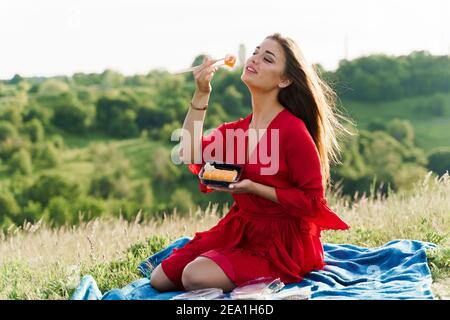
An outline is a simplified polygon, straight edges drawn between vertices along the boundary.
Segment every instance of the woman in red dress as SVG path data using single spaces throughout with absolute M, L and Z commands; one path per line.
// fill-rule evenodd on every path
M 308 272 L 324 268 L 324 256 L 320 236 L 323 229 L 345 230 L 349 228 L 327 205 L 325 189 L 329 181 L 329 160 L 336 160 L 339 149 L 336 139 L 337 130 L 347 132 L 339 122 L 333 108 L 333 91 L 318 77 L 313 68 L 306 63 L 299 48 L 293 40 L 277 33 L 265 38 L 246 62 L 241 78 L 250 90 L 252 98 L 252 113 L 245 118 L 219 126 L 208 137 L 202 134 L 203 121 L 212 88 L 210 82 L 217 68 L 213 66 L 216 60 L 205 58 L 201 67 L 194 72 L 197 87 L 183 126 L 180 154 L 192 173 L 197 174 L 206 161 L 214 161 L 243 164 L 244 170 L 240 181 L 227 188 L 205 186 L 200 181 L 200 191 L 207 193 L 213 191 L 230 192 L 234 199 L 231 209 L 216 225 L 207 231 L 196 232 L 194 238 L 183 247 L 173 251 L 171 255 L 153 270 L 150 281 L 152 286 L 160 291 L 192 290 L 210 287 L 222 288 L 226 292 L 250 280 L 261 277 L 280 278 L 285 284 L 301 281 Z

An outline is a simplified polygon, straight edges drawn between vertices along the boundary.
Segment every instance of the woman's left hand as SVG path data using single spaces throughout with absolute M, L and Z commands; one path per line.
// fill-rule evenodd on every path
M 240 181 L 235 183 L 230 184 L 229 187 L 207 186 L 210 188 L 217 191 L 221 191 L 230 193 L 234 194 L 245 193 L 252 193 L 254 189 L 255 183 L 252 181 L 248 179 L 244 179 Z

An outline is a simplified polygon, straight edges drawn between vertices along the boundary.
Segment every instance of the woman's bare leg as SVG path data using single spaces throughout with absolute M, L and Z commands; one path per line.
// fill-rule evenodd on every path
M 152 287 L 161 292 L 170 291 L 179 291 L 180 289 L 176 287 L 176 286 L 166 275 L 163 270 L 161 266 L 161 264 L 159 264 L 152 272 L 151 274 L 150 283 Z
M 205 288 L 221 288 L 224 292 L 228 292 L 232 290 L 236 287 L 235 285 L 218 265 L 211 259 L 204 257 L 197 257 L 195 260 L 186 265 L 182 274 L 182 283 L 187 291 Z

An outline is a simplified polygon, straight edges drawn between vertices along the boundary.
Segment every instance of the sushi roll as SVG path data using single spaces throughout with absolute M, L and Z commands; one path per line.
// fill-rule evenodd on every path
M 239 173 L 235 170 L 225 170 L 217 169 L 212 165 L 208 163 L 204 166 L 203 179 L 222 181 L 230 182 L 234 181 L 238 174 Z

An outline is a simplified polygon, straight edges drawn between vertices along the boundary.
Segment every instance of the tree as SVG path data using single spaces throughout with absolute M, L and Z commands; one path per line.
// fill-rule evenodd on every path
M 89 74 L 81 73 L 75 73 L 72 78 L 75 83 L 76 84 L 82 86 L 91 86 L 100 85 L 102 81 L 102 75 L 93 73 Z
M 189 213 L 189 211 L 193 206 L 192 196 L 190 192 L 185 189 L 181 188 L 174 191 L 170 199 L 170 205 L 174 208 L 176 208 L 178 214 L 184 215 L 188 213 Z
M 230 115 L 239 115 L 241 112 L 243 105 L 243 95 L 237 90 L 235 86 L 231 85 L 226 88 L 224 93 L 220 102 L 225 112 Z
M 130 195 L 131 191 L 130 182 L 127 176 L 119 175 L 115 175 L 103 173 L 104 174 L 99 174 L 93 177 L 90 186 L 90 194 L 96 197 L 100 197 L 106 199 L 110 197 L 121 199 L 125 199 Z
M 367 128 L 370 131 L 387 131 L 387 127 L 385 121 L 382 120 L 378 118 L 377 118 L 370 121 Z
M 0 121 L 0 155 L 3 159 L 7 160 L 17 151 L 21 149 L 25 145 L 23 140 L 18 133 L 16 128 L 8 122 L 4 121 Z
M 113 119 L 111 119 L 109 126 L 109 134 L 116 137 L 127 138 L 137 137 L 139 135 L 139 131 L 138 127 L 136 123 L 136 118 L 137 116 L 134 110 L 129 109 L 120 113 Z
M 4 191 L 0 193 L 0 224 L 1 226 L 4 222 L 6 218 L 8 218 L 17 223 L 20 212 L 20 208 L 15 199 L 13 195 L 8 191 Z
M 0 141 L 3 141 L 9 138 L 13 138 L 17 136 L 18 134 L 17 130 L 15 126 L 9 122 L 5 121 L 0 121 Z
M 21 216 L 23 221 L 26 221 L 25 220 L 30 222 L 35 223 L 42 218 L 44 214 L 44 210 L 39 202 L 35 202 L 30 200 L 26 202 L 26 206 L 22 209 L 22 213 Z
M 149 172 L 152 176 L 152 180 L 159 185 L 173 182 L 181 176 L 179 169 L 172 163 L 171 159 L 170 150 L 164 147 L 159 147 L 155 149 L 152 161 L 149 166 Z
M 428 161 L 429 160 L 427 168 L 431 170 L 440 176 L 444 174 L 447 170 L 448 171 L 450 175 L 450 147 L 442 147 L 434 149 L 429 153 L 428 157 Z
M 122 85 L 125 79 L 123 75 L 118 72 L 114 71 L 110 69 L 106 69 L 101 75 L 101 84 L 104 89 L 115 88 L 116 88 Z
M 170 141 L 171 139 L 172 133 L 176 130 L 181 128 L 183 126 L 177 121 L 172 121 L 174 122 L 167 123 L 162 126 L 157 132 L 159 133 L 156 135 L 159 140 L 166 141 Z
M 106 199 L 111 195 L 113 194 L 115 186 L 114 179 L 110 178 L 112 177 L 108 175 L 98 175 L 91 180 L 89 193 L 94 196 L 96 197 L 100 197 Z
M 64 149 L 65 146 L 64 139 L 61 135 L 55 134 L 57 135 L 52 135 L 50 139 L 51 143 L 53 144 L 56 149 L 60 150 Z
M 10 123 L 17 128 L 21 126 L 22 123 L 21 108 L 13 107 L 9 107 L 1 111 L 0 116 L 0 120 L 2 120 L 6 121 Z
M 62 94 L 70 91 L 68 84 L 63 81 L 55 79 L 48 79 L 43 82 L 40 86 L 39 91 L 39 95 L 44 96 L 58 96 Z
M 81 189 L 78 184 L 59 174 L 53 173 L 45 173 L 40 175 L 37 179 L 26 192 L 30 200 L 35 201 L 41 203 L 45 207 L 49 204 L 50 200 L 54 197 L 61 197 L 69 201 L 73 201 L 79 197 L 81 193 Z
M 72 220 L 73 224 L 77 224 L 83 221 L 88 221 L 100 217 L 106 213 L 106 207 L 105 203 L 101 200 L 93 197 L 88 196 L 86 197 L 80 197 L 74 206 L 74 214 Z
M 394 185 L 395 189 L 409 190 L 413 188 L 416 183 L 423 181 L 423 180 L 427 173 L 427 170 L 423 167 L 413 163 L 406 163 L 401 165 L 399 169 L 394 176 Z
M 122 199 L 127 198 L 131 192 L 130 182 L 131 166 L 129 161 L 124 157 L 122 153 L 110 145 L 104 146 L 93 145 L 91 150 L 92 160 L 94 163 L 95 171 L 96 173 L 92 179 L 90 185 L 90 194 L 99 197 L 105 198 L 114 197 Z
M 155 126 L 156 123 L 159 122 L 158 115 L 158 110 L 154 104 L 148 103 L 149 104 L 142 105 L 138 107 L 137 112 L 137 117 L 136 122 L 140 130 L 145 129 L 149 129 Z
M 355 59 L 351 61 L 345 60 L 341 60 L 338 68 L 332 77 L 340 84 L 337 88 L 338 96 L 345 99 L 364 101 L 383 101 L 392 100 L 407 96 L 417 96 L 428 95 L 437 92 L 449 92 L 450 88 L 449 76 L 450 64 L 450 60 L 447 55 L 435 56 L 425 51 L 416 51 L 406 56 L 400 56 L 396 57 L 383 54 L 376 54 Z M 435 111 L 438 113 L 442 110 L 438 107 Z
M 52 98 L 51 102 L 51 106 L 53 111 L 52 123 L 56 126 L 68 132 L 77 133 L 84 133 L 86 129 L 86 124 L 88 116 L 87 112 L 79 102 L 75 95 L 71 92 L 60 94 L 60 95 Z
M 437 93 L 432 96 L 427 96 L 426 99 L 416 99 L 416 103 L 414 110 L 418 113 L 426 116 L 441 117 L 446 116 L 446 106 L 445 108 L 446 102 L 444 94 Z
M 13 85 L 17 84 L 22 81 L 24 80 L 24 78 L 18 74 L 15 74 L 8 82 L 8 83 Z
M 24 124 L 23 131 L 23 132 L 29 136 L 31 141 L 35 143 L 42 141 L 44 138 L 44 128 L 42 124 L 38 119 L 34 118 L 33 119 Z
M 149 210 L 153 207 L 154 203 L 154 198 L 153 191 L 149 182 L 150 181 L 145 181 L 147 182 L 141 182 L 134 188 L 132 201 L 135 203 L 139 209 L 145 210 Z
M 138 136 L 139 131 L 136 122 L 136 113 L 133 109 L 133 102 L 122 97 L 118 98 L 102 97 L 97 101 L 96 108 L 96 126 L 108 134 L 112 136 L 125 138 Z
M 23 117 L 23 121 L 26 123 L 34 119 L 35 119 L 39 120 L 44 127 L 48 127 L 50 123 L 53 116 L 53 110 L 49 108 L 47 108 L 34 101 L 33 100 L 30 104 L 26 106 L 24 112 Z
M 212 103 L 210 107 L 208 108 L 209 112 L 205 120 L 204 124 L 204 128 L 216 128 L 223 123 L 227 121 L 227 115 L 222 106 L 218 103 Z
M 396 118 L 390 121 L 387 126 L 387 132 L 393 137 L 397 140 L 408 145 L 412 146 L 414 143 L 414 130 L 411 124 L 408 120 L 404 120 Z
M 54 226 L 61 226 L 66 224 L 70 224 L 72 220 L 72 217 L 70 208 L 71 204 L 63 197 L 57 196 L 58 197 L 51 198 L 49 203 L 47 207 L 48 216 L 50 223 Z
M 47 141 L 40 143 L 35 146 L 33 152 L 33 157 L 39 165 L 45 168 L 51 168 L 55 167 L 59 165 L 59 157 L 58 152 L 54 144 L 50 141 Z
M 21 150 L 13 154 L 13 155 L 9 161 L 8 166 L 11 173 L 15 173 L 17 172 L 24 175 L 30 175 L 32 172 L 32 164 L 31 157 L 28 151 L 24 149 L 21 149 Z
M 343 191 L 346 194 L 352 194 L 357 191 L 364 192 L 368 192 L 375 177 L 378 189 L 383 183 L 384 189 L 389 184 L 393 190 L 400 188 L 407 188 L 417 180 L 422 178 L 422 174 L 426 171 L 425 166 L 427 161 L 423 152 L 419 149 L 401 142 L 388 134 L 384 131 L 376 131 L 372 132 L 361 130 L 359 136 L 346 140 L 343 146 L 343 154 L 342 165 L 332 169 L 332 177 L 334 181 L 339 180 L 344 180 Z
M 91 104 L 95 103 L 96 100 L 95 95 L 92 90 L 92 89 L 85 88 L 81 88 L 77 90 L 76 95 L 77 99 L 84 105 Z
M 82 134 L 86 131 L 86 121 L 88 116 L 81 106 L 77 104 L 65 104 L 57 107 L 56 106 L 52 120 L 54 125 L 68 132 Z
M 202 64 L 204 59 L 207 55 L 205 54 L 201 54 L 197 55 L 194 59 L 191 64 L 191 68 L 192 67 Z

